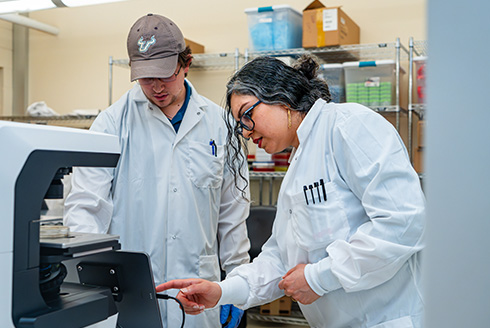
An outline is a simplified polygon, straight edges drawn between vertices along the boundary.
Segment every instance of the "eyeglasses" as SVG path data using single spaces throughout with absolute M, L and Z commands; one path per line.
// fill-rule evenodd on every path
M 255 126 L 255 122 L 251 119 L 252 111 L 255 107 L 261 103 L 260 99 L 253 105 L 244 112 L 240 118 L 240 120 L 236 126 L 236 132 L 245 138 L 243 134 L 243 129 L 248 130 L 246 131 L 251 131 L 253 130 Z
M 176 73 L 167 78 L 142 78 L 138 79 L 140 85 L 151 85 L 157 80 L 163 83 L 167 83 L 175 81 L 181 70 L 182 66 L 179 66 L 179 68 Z

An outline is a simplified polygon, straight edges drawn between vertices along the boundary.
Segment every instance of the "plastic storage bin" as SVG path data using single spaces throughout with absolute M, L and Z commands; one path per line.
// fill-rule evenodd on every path
M 413 80 L 414 82 L 416 93 L 416 103 L 425 103 L 426 99 L 425 92 L 425 76 L 426 68 L 425 70 L 426 65 L 427 57 L 424 56 L 414 57 L 413 61 L 415 65 L 414 78 Z
M 345 102 L 345 86 L 343 64 L 324 64 L 319 67 L 318 76 L 326 81 L 329 87 L 333 102 L 338 103 Z
M 377 106 L 391 106 L 396 104 L 396 86 L 395 61 L 391 60 L 381 60 L 377 61 L 355 62 L 347 62 L 343 63 L 345 78 L 346 102 L 356 102 L 368 106 L 376 107 Z M 400 73 L 404 73 L 403 70 L 400 69 Z
M 244 10 L 247 15 L 249 32 L 249 48 L 253 51 L 267 51 L 294 48 L 300 48 L 302 45 L 302 14 L 287 5 L 274 5 L 276 6 L 249 8 Z

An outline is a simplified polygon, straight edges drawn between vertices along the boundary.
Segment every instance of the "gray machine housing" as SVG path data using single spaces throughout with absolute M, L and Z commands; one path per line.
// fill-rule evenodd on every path
M 37 328 L 116 327 L 116 323 L 123 327 L 162 327 L 149 259 L 146 254 L 119 251 L 118 235 L 71 233 L 68 238 L 40 240 L 41 211 L 44 199 L 52 197 L 54 191 L 60 187 L 60 176 L 77 166 L 114 168 L 119 160 L 119 145 L 117 137 L 109 135 L 76 129 L 7 122 L 0 122 L 0 153 L 10 157 L 0 161 L 0 209 L 4 226 L 0 234 L 0 259 L 4 264 L 0 277 L 4 282 L 0 289 L 0 327 Z M 53 297 L 47 298 L 40 285 L 40 268 L 51 265 L 67 268 L 68 272 L 48 283 L 58 284 L 59 293 Z M 54 190 L 51 186 L 54 179 Z

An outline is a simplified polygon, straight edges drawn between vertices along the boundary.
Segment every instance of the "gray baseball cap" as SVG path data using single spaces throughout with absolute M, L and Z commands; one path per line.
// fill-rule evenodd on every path
M 130 30 L 127 41 L 127 46 L 131 69 L 131 81 L 141 78 L 166 78 L 174 74 L 177 67 L 179 53 L 185 50 L 186 46 L 182 32 L 174 22 L 163 16 L 150 13 L 138 19 L 133 25 Z

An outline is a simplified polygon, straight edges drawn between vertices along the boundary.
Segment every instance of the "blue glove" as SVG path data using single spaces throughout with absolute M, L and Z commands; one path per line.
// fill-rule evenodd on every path
M 231 317 L 229 322 L 228 323 L 224 328 L 237 328 L 239 324 L 244 313 L 244 311 L 236 307 L 235 307 L 231 304 L 221 305 L 220 321 L 222 325 L 226 324 L 228 320 L 229 317 Z

